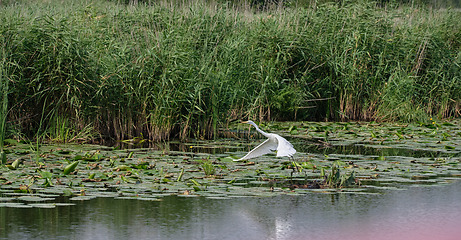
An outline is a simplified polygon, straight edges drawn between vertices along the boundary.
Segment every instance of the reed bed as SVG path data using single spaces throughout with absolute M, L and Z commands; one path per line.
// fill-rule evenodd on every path
M 35 136 L 40 130 L 51 139 L 66 141 L 92 136 L 126 139 L 140 136 L 158 141 L 173 138 L 213 138 L 216 134 L 217 128 L 235 119 L 248 118 L 259 120 L 309 120 L 426 121 L 431 117 L 448 118 L 461 116 L 461 11 L 404 6 L 383 6 L 367 1 L 318 4 L 304 7 L 276 4 L 262 9 L 251 6 L 243 1 L 236 4 L 221 2 L 157 2 L 148 4 L 116 1 L 42 1 L 0 2 L 0 41 L 3 52 L 0 75 L 2 83 L 9 82 L 7 96 L 9 109 L 6 127 L 24 136 Z

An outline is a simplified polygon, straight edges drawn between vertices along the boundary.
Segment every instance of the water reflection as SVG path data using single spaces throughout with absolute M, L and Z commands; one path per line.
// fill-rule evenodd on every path
M 389 191 L 384 194 L 368 195 L 339 193 L 333 194 L 310 194 L 299 196 L 280 195 L 276 197 L 254 198 L 212 199 L 205 198 L 167 197 L 162 201 L 120 200 L 109 198 L 99 198 L 89 201 L 77 202 L 77 206 L 60 207 L 53 209 L 28 209 L 0 208 L 0 239 L 171 239 L 329 239 L 439 239 L 443 240 L 456 239 L 461 235 L 461 216 L 458 211 L 461 207 L 461 181 L 448 185 L 425 187 L 412 187 L 403 191 Z
M 322 142 L 297 138 L 287 138 L 294 146 L 297 151 L 306 153 L 330 155 L 330 154 L 351 155 L 389 156 L 399 156 L 421 158 L 460 157 L 461 153 L 457 152 L 449 153 L 440 151 L 436 151 L 416 149 L 409 147 L 402 148 L 392 147 L 375 146 L 363 143 L 358 143 L 342 145 L 341 144 L 333 145 L 326 145 Z M 174 141 L 159 143 L 145 142 L 141 145 L 137 144 L 131 144 L 120 142 L 112 143 L 112 147 L 116 149 L 131 149 L 139 151 L 141 149 L 157 150 L 167 152 L 199 153 L 214 154 L 226 154 L 233 153 L 242 155 L 251 150 L 257 145 L 266 139 L 254 139 L 250 141 L 246 140 L 237 141 L 234 139 L 221 139 L 218 141 L 196 141 L 184 142 Z
M 320 144 L 316 142 L 311 142 L 307 141 L 301 142 L 298 141 L 293 143 L 296 149 L 300 152 L 323 154 L 329 155 L 330 154 L 353 155 L 385 156 L 397 156 L 410 157 L 421 158 L 423 157 L 428 158 L 451 157 L 460 157 L 461 153 L 457 152 L 451 153 L 442 152 L 439 150 L 425 150 L 417 149 L 410 147 L 389 147 L 376 145 L 372 145 L 363 143 L 358 143 L 343 145 L 326 145 Z

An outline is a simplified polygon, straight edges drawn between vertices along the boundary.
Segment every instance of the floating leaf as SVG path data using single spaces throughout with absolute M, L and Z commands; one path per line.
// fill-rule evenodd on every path
M 18 197 L 18 200 L 23 201 L 30 202 L 34 202 L 51 201 L 56 199 L 54 198 L 44 198 L 37 196 L 20 196 L 22 197 Z
M 58 207 L 65 206 L 74 206 L 77 204 L 71 203 L 54 203 L 55 206 L 60 206 Z
M 0 197 L 0 202 L 5 202 L 14 200 L 17 198 L 9 197 Z
M 151 197 L 139 197 L 141 198 L 137 198 L 137 200 L 150 201 L 162 201 L 162 199 Z
M 32 208 L 32 206 L 27 205 L 23 203 L 0 203 L 0 207 L 4 207 L 19 208 Z
M 42 178 L 52 178 L 52 176 L 53 176 L 51 172 L 44 171 L 40 171 L 40 174 Z
M 251 162 L 234 162 L 233 153 L 240 157 L 247 148 L 243 148 L 244 141 L 221 139 L 210 141 L 197 140 L 187 144 L 183 151 L 168 151 L 148 149 L 115 150 L 99 146 L 66 144 L 65 148 L 72 152 L 84 152 L 71 161 L 88 161 L 78 169 L 78 174 L 55 174 L 63 171 L 63 159 L 69 156 L 60 156 L 56 146 L 44 144 L 40 146 L 41 155 L 37 161 L 27 161 L 18 165 L 22 170 L 4 171 L 0 177 L 0 192 L 3 196 L 15 199 L 23 195 L 47 198 L 49 192 L 57 202 L 56 195 L 70 197 L 78 195 L 113 198 L 121 195 L 128 198 L 145 200 L 161 198 L 172 195 L 179 195 L 211 197 L 273 196 L 283 194 L 306 194 L 314 192 L 306 187 L 328 187 L 323 184 L 327 179 L 332 185 L 332 192 L 340 191 L 353 192 L 344 186 L 351 185 L 367 192 L 380 192 L 386 189 L 404 189 L 410 184 L 442 184 L 447 181 L 461 178 L 459 157 L 461 140 L 461 129 L 444 125 L 430 131 L 424 126 L 407 124 L 403 126 L 387 123 L 348 124 L 320 123 L 305 124 L 301 123 L 266 124 L 267 130 L 271 132 L 278 129 L 286 134 L 290 126 L 296 126 L 299 135 L 293 135 L 290 141 L 298 151 L 292 160 L 285 158 L 278 158 L 269 154 L 255 159 Z M 17 152 L 30 155 L 20 159 L 36 159 L 36 153 L 22 151 L 31 147 L 18 145 L 7 150 L 13 154 Z M 210 175 L 204 174 L 204 168 L 208 168 Z M 361 185 L 356 185 L 353 180 L 360 181 Z M 397 140 L 396 132 L 403 137 Z M 324 193 L 331 190 L 319 189 Z M 332 163 L 338 165 L 333 169 Z M 37 192 L 41 195 L 30 195 Z M 177 142 L 170 144 L 184 144 Z M 123 164 L 119 165 L 123 158 Z M 7 195 L 11 193 L 19 195 Z
M 129 166 L 125 165 L 120 165 L 112 169 L 115 171 L 130 171 L 131 169 Z
M 56 206 L 55 204 L 51 203 L 38 203 L 34 204 L 28 204 L 29 206 L 39 208 L 55 208 Z
M 96 198 L 96 196 L 78 196 L 70 198 L 69 199 L 69 200 L 74 201 L 80 201 L 91 200 Z

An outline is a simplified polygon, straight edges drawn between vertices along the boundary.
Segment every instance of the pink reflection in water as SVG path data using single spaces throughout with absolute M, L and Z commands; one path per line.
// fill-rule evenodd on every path
M 438 213 L 440 214 L 432 215 L 430 219 L 423 216 L 419 219 L 411 219 L 415 216 L 407 216 L 411 218 L 407 221 L 392 221 L 401 216 L 389 216 L 384 219 L 377 219 L 372 222 L 361 223 L 361 226 L 355 226 L 347 229 L 343 229 L 341 234 L 336 234 L 337 236 L 327 239 L 345 239 L 366 240 L 370 239 L 377 240 L 447 240 L 457 240 L 461 239 L 461 218 L 459 217 L 448 216 L 443 212 Z
M 427 187 L 415 188 L 402 192 L 397 191 L 383 196 L 379 199 L 374 200 L 380 203 L 372 209 L 367 209 L 365 214 L 350 215 L 340 220 L 335 224 L 327 224 L 321 233 L 316 236 L 310 228 L 310 232 L 297 233 L 295 237 L 277 239 L 291 239 L 342 240 L 457 240 L 461 240 L 461 203 L 459 183 L 456 183 L 448 188 L 444 187 Z M 325 234 L 325 229 L 330 229 L 329 233 Z

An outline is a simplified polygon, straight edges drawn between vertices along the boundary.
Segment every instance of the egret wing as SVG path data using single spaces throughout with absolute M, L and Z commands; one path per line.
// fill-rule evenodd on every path
M 290 157 L 296 153 L 296 151 L 293 146 L 289 141 L 284 138 L 280 136 L 276 135 L 277 140 L 278 142 L 277 153 L 277 157 L 282 157 L 286 156 Z
M 243 157 L 237 160 L 234 161 L 236 161 L 249 159 L 261 156 L 265 154 L 271 153 L 277 149 L 277 142 L 273 140 L 269 139 L 268 139 L 256 147 Z

